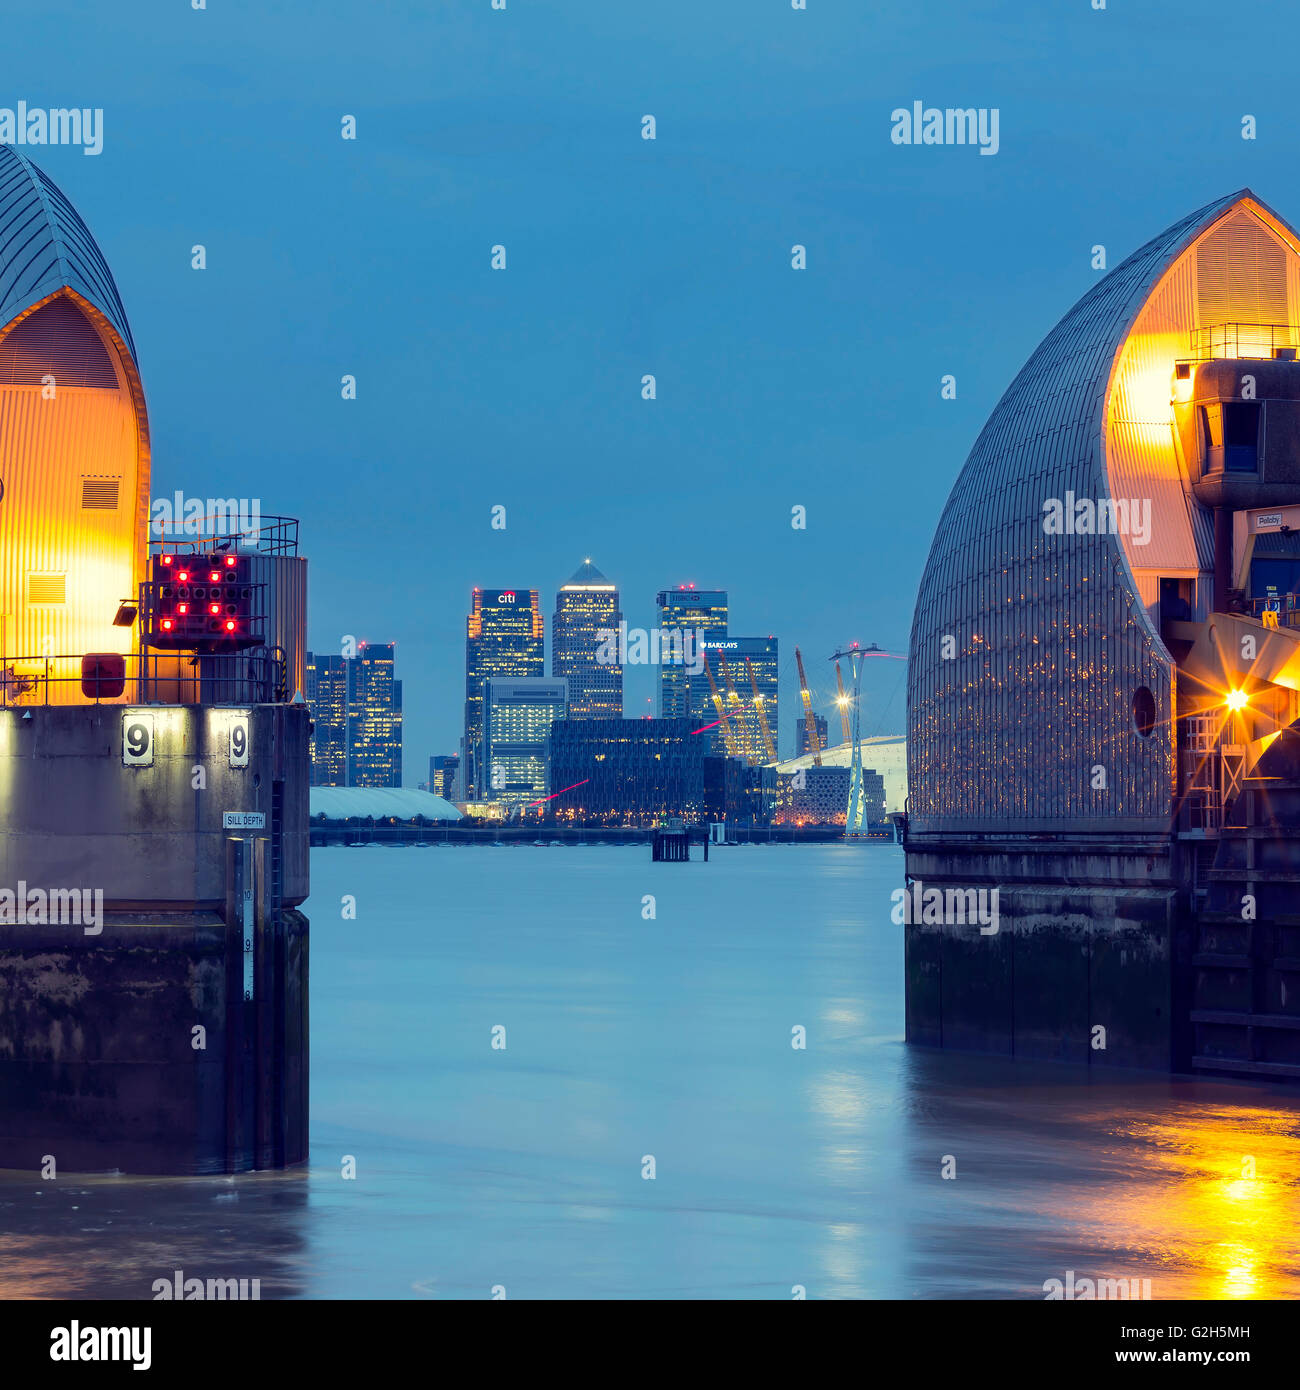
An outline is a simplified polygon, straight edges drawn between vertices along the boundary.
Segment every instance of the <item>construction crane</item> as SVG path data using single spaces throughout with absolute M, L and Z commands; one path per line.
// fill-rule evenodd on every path
M 777 751 L 773 740 L 764 709 L 763 699 L 758 690 L 750 659 L 747 655 L 744 662 L 753 694 L 756 713 L 768 762 L 774 764 L 777 760 Z
M 739 751 L 738 755 L 743 757 L 752 764 L 758 761 L 751 755 L 751 737 L 746 722 L 742 717 L 742 704 L 725 657 L 719 651 L 718 656 L 720 673 L 725 686 L 729 712 L 736 727 L 736 745 Z
M 736 743 L 722 699 L 717 687 L 714 677 L 709 667 L 707 652 L 703 656 L 704 670 L 709 682 L 712 700 L 719 716 L 719 720 L 723 733 L 725 749 L 729 756 L 739 756 L 736 752 Z
M 851 736 L 848 701 L 842 677 L 838 654 L 830 659 L 835 660 L 835 670 L 838 688 L 838 703 L 842 727 L 843 742 L 850 743 Z
M 803 704 L 809 746 L 814 756 L 814 765 L 818 767 L 822 766 L 821 747 L 811 703 L 811 698 L 800 651 L 796 646 L 795 655 L 799 677 L 801 699 Z

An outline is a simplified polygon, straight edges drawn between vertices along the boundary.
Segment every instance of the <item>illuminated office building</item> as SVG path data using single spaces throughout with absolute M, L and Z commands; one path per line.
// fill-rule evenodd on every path
M 617 589 L 588 559 L 557 593 L 552 628 L 552 676 L 564 678 L 568 684 L 568 719 L 619 718 L 623 715 L 623 670 L 621 664 L 597 659 L 603 646 L 608 653 L 611 645 L 606 634 L 617 633 L 623 620 Z
M 712 637 L 726 636 L 728 620 L 728 600 L 726 591 L 699 590 L 693 585 L 681 585 L 661 591 L 655 596 L 660 630 L 699 630 Z M 692 713 L 688 674 L 684 664 L 664 663 L 660 672 L 658 713 L 661 718 L 685 717 Z
M 728 751 L 752 761 L 775 762 L 777 758 L 768 750 L 759 713 L 760 708 L 775 749 L 778 731 L 778 709 L 779 643 L 775 637 L 760 638 L 707 637 L 701 647 L 708 670 L 687 676 L 689 714 L 701 724 L 715 724 L 704 736 L 716 752 Z M 732 735 L 732 747 L 727 749 L 725 728 L 720 724 L 709 681 L 711 673 L 727 713 L 727 723 Z
M 813 750 L 810 745 L 807 726 L 805 720 L 801 719 L 796 724 L 796 743 L 795 756 L 800 757 L 813 754 Z M 820 715 L 813 715 L 818 741 L 818 751 L 825 751 L 828 747 L 828 722 L 826 718 Z
M 465 731 L 462 743 L 461 786 L 464 800 L 491 800 L 490 791 L 479 764 L 483 734 L 483 700 L 485 683 L 492 678 L 528 678 L 545 676 L 544 641 L 544 621 L 540 611 L 539 594 L 535 589 L 474 589 L 471 613 L 467 616 Z
M 428 791 L 453 803 L 458 797 L 458 779 L 460 759 L 458 755 L 435 755 L 430 757 Z
M 311 785 L 316 786 L 344 786 L 347 778 L 348 705 L 346 659 L 340 656 L 309 653 L 306 659 L 304 696 L 311 713 L 313 729 L 311 740 Z
M 551 783 L 562 792 L 548 803 L 548 812 L 558 820 L 591 825 L 653 826 L 661 817 L 680 817 L 695 824 L 701 820 L 705 805 L 705 761 L 709 748 L 694 734 L 695 722 L 686 717 L 673 719 L 607 719 L 557 722 L 551 733 Z
M 347 721 L 348 735 L 347 758 L 347 785 L 354 787 L 401 787 L 402 781 L 402 682 L 395 677 L 395 646 L 391 644 L 362 644 L 357 656 L 347 660 Z
M 534 800 L 548 795 L 549 742 L 554 722 L 565 718 L 567 694 L 564 678 L 497 678 L 488 679 L 484 688 L 484 730 L 481 761 L 487 792 L 479 799 L 509 802 Z

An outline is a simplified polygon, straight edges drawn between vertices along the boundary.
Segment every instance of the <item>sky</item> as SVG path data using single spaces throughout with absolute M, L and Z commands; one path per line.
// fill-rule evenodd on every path
M 345 638 L 396 643 L 405 701 L 405 784 L 424 781 L 429 754 L 454 752 L 463 727 L 465 619 L 473 586 L 539 588 L 549 625 L 556 590 L 587 556 L 619 586 L 628 624 L 651 627 L 657 590 L 686 581 L 730 592 L 732 636 L 776 634 L 782 643 L 781 752 L 792 751 L 798 696 L 792 649 L 802 648 L 817 707 L 830 715 L 831 652 L 853 639 L 906 653 L 917 586 L 941 508 L 980 427 L 1035 345 L 1096 279 L 1092 247 L 1105 246 L 1108 266 L 1211 198 L 1248 186 L 1293 224 L 1300 223 L 1300 130 L 1291 99 L 1300 14 L 1292 3 L 1139 0 L 875 4 L 851 0 L 533 0 L 383 3 L 132 0 L 128 5 L 50 4 L 7 12 L 0 105 L 103 108 L 103 151 L 27 149 L 81 212 L 113 269 L 136 341 L 151 420 L 154 494 L 255 498 L 264 513 L 298 516 L 309 567 L 309 646 L 337 652 Z M 999 150 L 893 143 L 891 113 L 913 105 L 997 109 Z M 882 660 L 864 675 L 863 733 L 905 729 L 905 663 Z M 626 670 L 625 712 L 646 712 L 655 672 Z

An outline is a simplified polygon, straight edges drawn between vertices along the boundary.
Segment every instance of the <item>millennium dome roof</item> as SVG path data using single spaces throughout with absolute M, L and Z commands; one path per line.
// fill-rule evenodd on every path
M 323 816 L 332 821 L 359 818 L 410 820 L 420 817 L 430 820 L 462 820 L 461 813 L 451 803 L 434 794 L 414 789 L 312 786 L 310 790 L 310 816 Z
M 940 835 L 978 830 L 1153 830 L 1168 823 L 1172 788 L 1173 663 L 1152 624 L 1119 536 L 1045 534 L 1043 501 L 1068 496 L 1108 499 L 1107 416 L 1113 371 L 1134 325 L 1167 273 L 1198 240 L 1240 208 L 1295 246 L 1295 234 L 1247 189 L 1215 200 L 1171 225 L 1098 280 L 1048 333 L 997 404 L 974 444 L 941 514 L 918 592 L 908 674 L 910 816 L 913 833 Z M 1157 733 L 1147 738 L 1135 729 L 1132 700 L 1143 688 L 1155 698 Z
M 111 272 L 91 233 L 63 193 L 41 169 L 9 145 L 0 146 L 0 328 L 46 297 L 66 286 L 102 312 L 134 357 L 135 349 L 129 324 Z

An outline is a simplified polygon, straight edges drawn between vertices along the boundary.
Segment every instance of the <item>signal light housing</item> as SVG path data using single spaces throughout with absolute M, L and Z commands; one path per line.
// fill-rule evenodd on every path
M 183 558 L 173 555 L 154 555 L 149 578 L 142 587 L 142 635 L 146 646 L 160 649 L 211 654 L 236 651 L 262 645 L 261 614 L 254 611 L 260 586 L 250 582 L 250 558 L 236 553 L 214 553 Z

